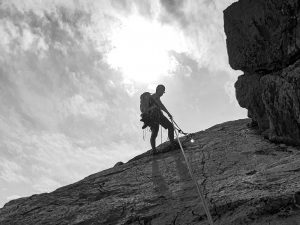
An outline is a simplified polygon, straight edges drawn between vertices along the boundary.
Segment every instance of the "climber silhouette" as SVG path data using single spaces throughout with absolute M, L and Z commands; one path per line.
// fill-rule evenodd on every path
M 159 129 L 159 125 L 160 125 L 166 129 L 168 129 L 168 136 L 171 143 L 171 146 L 175 146 L 174 137 L 174 128 L 172 123 L 163 115 L 162 111 L 166 112 L 172 121 L 172 116 L 166 108 L 162 103 L 160 99 L 160 98 L 165 92 L 165 86 L 161 84 L 157 86 L 156 91 L 155 93 L 151 95 L 149 104 L 152 109 L 151 112 L 151 124 L 149 125 L 152 133 L 151 134 L 150 143 L 152 148 L 153 154 L 159 153 L 158 152 L 156 148 L 156 140 L 158 133 Z

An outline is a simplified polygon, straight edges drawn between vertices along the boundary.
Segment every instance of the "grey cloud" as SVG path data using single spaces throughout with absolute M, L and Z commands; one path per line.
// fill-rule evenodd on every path
M 129 142 L 134 142 L 132 135 L 136 131 L 131 124 L 139 119 L 138 107 L 133 108 L 136 103 L 129 97 L 124 88 L 121 75 L 112 69 L 102 61 L 101 53 L 97 51 L 93 41 L 86 36 L 84 27 L 90 25 L 90 15 L 86 12 L 78 10 L 73 11 L 69 9 L 61 7 L 54 11 L 47 11 L 37 14 L 31 10 L 24 12 L 12 7 L 8 10 L 0 9 L 7 12 L 3 20 L 10 21 L 16 27 L 20 35 L 12 38 L 10 44 L 11 50 L 5 55 L 5 60 L 1 62 L 1 68 L 5 68 L 0 74 L 3 85 L 1 103 L 14 109 L 16 115 L 14 119 L 18 120 L 25 130 L 45 130 L 65 133 L 71 137 L 92 141 L 88 143 L 100 145 L 109 144 L 112 137 L 119 141 L 125 139 Z M 27 49 L 22 49 L 20 44 L 23 40 L 22 33 L 27 30 L 45 41 L 49 48 L 38 53 L 32 46 Z M 80 106 L 63 108 L 64 102 L 72 104 L 72 98 L 77 95 L 82 96 L 83 100 Z M 106 120 L 94 118 L 93 116 L 102 114 Z M 7 130 L 2 132 L 10 133 L 14 131 Z M 113 81 L 114 85 L 109 85 L 109 81 Z M 89 118 L 89 109 L 92 116 L 93 118 Z M 4 115 L 3 109 L 0 114 Z M 137 117 L 132 117 L 135 113 Z
M 22 172 L 22 168 L 16 163 L 12 161 L 2 159 L 1 162 L 1 168 L 0 179 L 1 179 L 7 182 L 13 182 L 17 183 L 26 182 L 30 181 L 20 172 Z
M 186 27 L 189 23 L 183 10 L 183 9 L 185 2 L 186 1 L 178 0 L 160 0 L 161 4 L 171 17 L 172 18 L 168 18 L 167 16 L 162 15 L 162 21 L 171 23 L 174 21 L 178 21 L 179 23 L 182 27 Z
M 151 1 L 145 0 L 135 0 L 134 2 L 137 7 L 138 10 L 140 14 L 141 15 L 147 18 L 152 18 L 152 17 L 155 12 L 156 8 L 152 6 L 154 5 L 150 3 L 152 2 Z
M 196 60 L 200 67 L 206 67 L 213 71 L 221 70 L 229 72 L 231 70 L 228 64 L 225 41 L 225 36 L 223 30 L 223 17 L 222 10 L 235 0 L 218 1 L 200 1 L 186 0 L 182 1 L 170 0 L 161 0 L 162 6 L 166 9 L 167 13 L 162 10 L 160 19 L 161 18 L 162 22 L 167 23 L 172 26 L 179 26 L 185 37 L 185 39 L 189 49 L 187 53 Z
M 7 7 L 0 5 L 0 30 L 6 33 L 8 43 L 0 41 L 0 104 L 4 107 L 0 107 L 0 144 L 5 150 L 0 152 L 0 158 L 4 160 L 2 164 L 10 161 L 18 165 L 20 170 L 8 170 L 0 176 L 5 179 L 0 181 L 2 187 L 10 187 L 0 195 L 0 204 L 6 200 L 6 196 L 17 194 L 22 196 L 35 193 L 40 190 L 52 189 L 56 186 L 69 183 L 112 165 L 114 160 L 123 160 L 135 150 L 140 143 L 136 138 L 140 133 L 140 127 L 138 105 L 138 96 L 132 98 L 127 94 L 120 73 L 110 68 L 102 59 L 102 54 L 97 48 L 95 41 L 89 37 L 88 29 L 92 24 L 90 12 L 85 10 L 62 7 L 56 7 L 52 10 L 21 10 L 13 6 Z M 14 179 L 22 182 L 22 189 L 11 184 Z M 57 176 L 57 168 L 64 172 Z M 43 43 L 43 48 L 38 43 Z M 106 30 L 100 30 L 105 34 Z
M 204 5 L 208 6 L 213 5 L 214 8 L 216 8 L 216 5 L 214 0 L 204 0 L 203 3 Z
M 178 22 L 181 26 L 184 30 L 185 29 L 190 25 L 195 25 L 194 22 L 197 22 L 200 27 L 204 25 L 208 25 L 212 20 L 214 16 L 213 14 L 207 12 L 207 10 L 211 10 L 207 7 L 213 5 L 212 10 L 215 11 L 217 10 L 214 0 L 202 0 L 198 1 L 188 0 L 160 0 L 161 4 L 171 17 L 169 19 L 167 15 L 162 15 L 162 20 L 168 21 L 170 23 Z M 202 18 L 199 21 L 198 18 Z
M 127 16 L 128 16 L 135 10 L 142 16 L 146 18 L 152 18 L 153 14 L 154 14 L 153 10 L 153 4 L 151 4 L 151 1 L 145 0 L 111 0 L 111 3 L 114 8 L 120 13 L 122 13 L 122 12 Z
M 86 12 L 78 10 L 72 11 L 69 9 L 62 7 L 57 8 L 56 12 L 48 12 L 44 11 L 42 16 L 31 11 L 23 12 L 12 6 L 8 8 L 0 8 L 0 13 L 2 21 L 3 20 L 11 21 L 13 25 L 17 27 L 18 36 L 15 37 L 11 36 L 12 42 L 10 46 L 15 49 L 21 47 L 20 44 L 24 39 L 24 32 L 28 30 L 31 34 L 39 37 L 45 40 L 46 43 L 51 47 L 55 49 L 55 43 L 62 43 L 67 46 L 71 47 L 78 46 L 83 38 L 84 34 L 82 33 L 80 28 L 86 26 L 90 21 L 90 14 Z M 32 45 L 29 49 L 32 50 Z
M 114 8 L 121 12 L 123 12 L 127 15 L 129 15 L 131 13 L 132 9 L 132 1 L 126 0 L 111 0 L 111 3 Z

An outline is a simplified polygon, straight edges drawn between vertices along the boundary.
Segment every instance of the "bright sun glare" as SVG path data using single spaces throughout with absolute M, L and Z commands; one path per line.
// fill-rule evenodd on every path
M 150 83 L 157 80 L 162 76 L 171 74 L 177 67 L 177 62 L 174 57 L 170 55 L 170 51 L 183 52 L 183 43 L 179 35 L 180 34 L 170 27 L 161 25 L 157 22 L 150 22 L 140 17 L 134 16 L 129 19 L 118 29 L 116 29 L 112 36 L 112 49 L 107 56 L 107 61 L 112 67 L 121 71 L 125 78 L 133 81 L 145 83 Z

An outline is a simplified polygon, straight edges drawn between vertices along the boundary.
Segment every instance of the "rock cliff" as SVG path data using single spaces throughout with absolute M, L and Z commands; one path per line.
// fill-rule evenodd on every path
M 103 225 L 127 225 L 131 224 L 166 225 L 174 224 L 179 225 L 208 224 L 201 204 L 198 198 L 196 189 L 189 175 L 182 155 L 179 149 L 165 152 L 164 144 L 158 148 L 163 153 L 152 156 L 147 152 L 123 164 L 119 163 L 114 167 L 92 175 L 76 183 L 58 189 L 51 193 L 46 193 L 10 201 L 0 211 L 0 225 L 23 225 L 72 224 L 82 225 L 86 224 Z M 195 143 L 191 143 L 185 136 L 181 138 L 185 147 L 186 153 L 196 178 L 203 188 L 211 213 L 216 225 L 250 224 L 255 225 L 300 225 L 300 148 L 285 145 L 272 143 L 258 134 L 256 130 L 247 126 L 249 119 L 224 123 L 194 134 Z
M 227 38 L 227 47 L 229 58 L 229 62 L 232 68 L 237 70 L 241 70 L 245 73 L 239 77 L 235 85 L 237 99 L 241 107 L 248 109 L 248 116 L 253 119 L 252 125 L 257 125 L 262 133 L 271 140 L 284 143 L 300 145 L 300 50 L 300 25 L 299 21 L 300 3 L 298 0 L 241 0 L 228 7 L 224 12 L 224 27 Z

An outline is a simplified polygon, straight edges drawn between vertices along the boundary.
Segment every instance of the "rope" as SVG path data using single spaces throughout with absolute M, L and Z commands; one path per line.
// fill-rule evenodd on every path
M 161 145 L 162 143 L 162 126 L 160 124 L 161 136 Z
M 183 155 L 187 166 L 191 177 L 195 184 L 197 188 L 198 194 L 202 202 L 202 204 L 206 213 L 208 220 L 210 224 L 211 225 L 213 225 L 214 224 L 212 218 L 212 217 L 209 210 L 203 194 L 200 189 L 199 185 L 192 172 L 192 170 L 187 158 L 184 151 L 181 143 L 179 137 L 177 130 L 174 124 L 174 123 L 176 124 L 173 119 L 171 119 L 177 138 L 179 144 Z
M 145 142 L 145 130 L 143 130 L 143 139 Z
M 145 128 L 143 131 L 143 139 L 145 142 L 145 138 L 147 137 L 147 132 L 150 132 L 150 127 L 149 129 Z
M 188 135 L 190 134 L 182 131 L 182 130 L 174 120 L 172 118 L 173 125 L 175 130 L 176 129 L 177 129 L 179 133 L 183 134 L 184 135 Z M 174 125 L 175 123 L 176 127 Z

